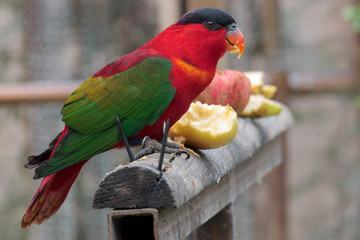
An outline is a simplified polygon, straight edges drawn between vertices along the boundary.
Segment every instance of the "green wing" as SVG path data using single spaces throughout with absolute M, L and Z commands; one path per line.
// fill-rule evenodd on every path
M 169 80 L 169 75 L 172 65 L 170 61 L 166 59 L 155 57 L 151 57 L 144 60 L 135 66 L 125 71 L 106 78 L 98 77 L 90 78 L 77 88 L 69 98 L 62 109 L 63 120 L 69 128 L 68 132 L 62 140 L 57 146 L 53 155 L 46 163 L 35 170 L 35 177 L 40 178 L 48 175 L 81 161 L 89 158 L 110 148 L 120 141 L 121 137 L 116 122 L 115 116 L 118 115 L 122 122 L 125 133 L 127 137 L 135 136 L 142 128 L 148 125 L 150 126 L 155 123 L 173 99 L 175 92 Z

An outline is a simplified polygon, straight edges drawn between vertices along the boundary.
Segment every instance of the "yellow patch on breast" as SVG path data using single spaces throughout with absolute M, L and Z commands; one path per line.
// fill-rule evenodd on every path
M 195 82 L 200 82 L 209 81 L 209 79 L 210 73 L 207 71 L 201 69 L 189 63 L 178 58 L 173 58 L 172 61 L 175 67 L 178 67 L 183 73 L 189 77 Z

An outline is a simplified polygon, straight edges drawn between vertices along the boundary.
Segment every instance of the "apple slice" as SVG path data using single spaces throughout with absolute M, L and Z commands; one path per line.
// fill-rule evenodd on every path
M 263 95 L 257 94 L 259 95 L 251 95 L 248 104 L 240 115 L 242 117 L 249 117 L 253 118 L 264 117 L 268 116 L 277 115 L 281 112 L 282 108 L 282 106 L 277 102 L 273 100 L 265 98 Z
M 236 136 L 239 125 L 236 112 L 228 105 L 227 106 L 203 104 L 198 101 L 191 104 L 189 110 L 182 116 L 180 120 L 173 125 L 169 132 L 169 136 L 172 140 L 177 136 L 181 136 L 185 138 L 185 144 L 188 146 L 200 149 L 210 149 L 219 147 L 225 145 L 233 140 Z
M 252 94 L 261 94 L 267 98 L 270 99 L 273 97 L 277 90 L 277 88 L 275 85 L 265 84 L 263 79 L 265 75 L 264 72 L 258 71 L 255 71 L 251 72 L 244 72 L 245 75 L 249 78 L 251 85 Z
M 265 97 L 269 99 L 271 99 L 273 97 L 277 90 L 277 87 L 274 85 L 270 85 L 266 84 L 262 86 L 261 90 L 261 94 Z
M 258 71 L 254 71 L 252 72 L 244 72 L 245 76 L 247 76 L 249 79 L 251 84 L 252 94 L 260 94 L 262 90 L 262 88 L 264 84 L 264 72 Z

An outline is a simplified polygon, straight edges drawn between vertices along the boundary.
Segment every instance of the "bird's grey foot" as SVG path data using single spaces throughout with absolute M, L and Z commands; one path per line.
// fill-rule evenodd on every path
M 152 139 L 146 136 L 143 140 L 142 143 L 142 149 L 138 152 L 133 155 L 136 160 L 141 158 L 147 155 L 160 152 L 162 144 L 157 141 L 158 140 Z M 173 142 L 167 141 L 166 143 L 165 150 L 164 148 L 165 153 L 171 154 L 173 155 L 172 159 L 169 161 L 171 161 L 176 158 L 174 156 L 180 156 L 181 154 L 185 154 L 187 155 L 186 159 L 190 158 L 190 153 L 187 151 L 181 148 L 180 144 Z
M 170 123 L 169 118 L 164 124 L 164 133 L 160 143 L 157 141 L 148 137 L 145 137 L 143 141 L 143 149 L 136 154 L 135 157 L 137 159 L 149 154 L 156 152 L 160 152 L 159 163 L 157 168 L 160 172 L 157 178 L 159 182 L 161 178 L 163 173 L 162 168 L 164 156 L 165 153 L 169 153 L 173 155 L 170 161 L 173 161 L 175 158 L 175 156 L 179 156 L 183 153 L 187 154 L 187 158 L 189 158 L 190 154 L 182 149 L 180 149 L 180 145 L 175 143 L 169 142 L 167 142 L 167 138 L 170 126 Z

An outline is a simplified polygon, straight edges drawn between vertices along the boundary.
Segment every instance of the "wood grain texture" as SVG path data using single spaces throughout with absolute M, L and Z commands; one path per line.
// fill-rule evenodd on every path
M 280 115 L 276 116 L 258 119 L 254 120 L 250 119 L 239 118 L 239 128 L 237 136 L 232 142 L 225 146 L 216 149 L 199 151 L 200 159 L 192 155 L 189 159 L 185 160 L 185 155 L 178 157 L 173 161 L 169 163 L 170 155 L 165 154 L 164 169 L 165 171 L 160 181 L 156 180 L 159 172 L 156 168 L 158 163 L 159 154 L 148 155 L 142 159 L 124 166 L 120 166 L 111 172 L 104 178 L 96 192 L 94 197 L 93 204 L 93 208 L 114 208 L 118 209 L 139 208 L 178 208 L 196 196 L 206 188 L 216 182 L 220 182 L 222 177 L 255 154 L 255 152 L 268 142 L 286 130 L 292 123 L 292 118 L 288 109 L 284 105 L 284 108 Z
M 220 182 L 215 182 L 206 188 L 189 201 L 177 208 L 157 209 L 150 210 L 148 209 L 139 209 L 154 215 L 154 239 L 161 240 L 180 240 L 187 236 L 200 226 L 213 217 L 225 207 L 233 202 L 247 189 L 257 183 L 261 183 L 263 178 L 273 169 L 281 163 L 281 148 L 280 139 L 278 136 L 263 147 L 247 160 L 243 162 L 237 167 L 221 178 Z M 112 228 L 110 234 L 115 231 L 119 231 L 112 223 L 117 219 L 111 219 L 112 216 L 122 216 L 138 214 L 139 210 L 135 209 L 129 210 L 114 210 L 109 213 L 109 228 Z M 136 239 L 129 236 L 127 239 Z M 152 212 L 157 211 L 157 216 Z

